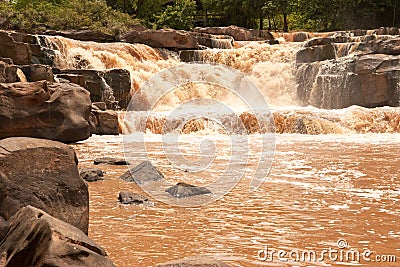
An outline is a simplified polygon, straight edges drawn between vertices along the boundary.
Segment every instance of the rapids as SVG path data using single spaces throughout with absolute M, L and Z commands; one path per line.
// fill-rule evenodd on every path
M 118 191 L 127 190 L 144 194 L 139 185 L 123 182 L 117 178 L 127 170 L 126 166 L 101 166 L 106 172 L 106 180 L 89 184 L 90 198 L 90 237 L 105 248 L 110 258 L 119 266 L 150 266 L 174 259 L 198 255 L 209 255 L 235 266 L 377 266 L 376 262 L 364 260 L 342 262 L 330 259 L 314 262 L 260 261 L 258 252 L 266 248 L 289 251 L 313 250 L 318 253 L 325 249 L 337 248 L 337 240 L 345 240 L 349 246 L 341 250 L 372 251 L 372 261 L 378 257 L 396 255 L 400 261 L 400 229 L 398 225 L 400 210 L 399 154 L 400 150 L 400 108 L 382 107 L 371 109 L 356 106 L 335 110 L 301 107 L 297 94 L 295 57 L 302 44 L 283 41 L 309 37 L 308 33 L 282 37 L 280 45 L 271 45 L 261 42 L 243 42 L 235 44 L 235 49 L 211 49 L 194 52 L 194 56 L 203 63 L 221 64 L 245 74 L 257 87 L 270 107 L 260 106 L 249 110 L 234 93 L 218 85 L 218 77 L 211 71 L 203 73 L 214 82 L 206 84 L 184 83 L 163 96 L 151 110 L 145 105 L 154 96 L 139 90 L 152 77 L 165 69 L 189 63 L 182 63 L 178 52 L 152 48 L 145 45 L 120 43 L 106 44 L 75 41 L 60 37 L 42 37 L 42 43 L 51 53 L 54 67 L 99 69 L 124 68 L 131 72 L 134 111 L 120 111 L 120 136 L 93 136 L 88 140 L 73 145 L 77 152 L 81 167 L 93 167 L 93 159 L 106 156 L 121 157 L 129 150 L 129 156 L 134 165 L 150 159 L 171 183 L 182 182 L 207 186 L 231 167 L 235 170 L 243 170 L 243 177 L 229 193 L 208 205 L 186 208 L 179 205 L 169 205 L 152 198 L 155 206 L 125 206 L 117 203 Z M 272 167 L 264 170 L 265 180 L 257 190 L 249 191 L 249 185 L 260 163 L 265 134 L 275 133 Z M 171 113 L 175 108 L 195 99 L 217 100 L 231 109 L 222 111 L 196 104 L 184 112 Z M 170 159 L 182 155 L 201 171 L 185 171 L 174 166 Z M 233 140 L 244 135 L 247 141 L 235 143 L 234 150 L 248 156 L 231 161 Z M 174 150 L 163 138 L 170 134 L 178 136 L 178 149 Z M 344 57 L 352 53 L 352 45 L 342 45 L 337 49 Z M 213 155 L 209 166 L 196 166 L 205 155 Z M 184 69 L 176 77 L 189 79 L 197 74 Z M 161 78 L 152 85 L 156 91 L 166 81 Z M 268 123 L 260 125 L 256 116 L 264 117 Z M 381 266 L 395 266 L 399 263 L 384 262 Z M 142 137 L 145 141 L 146 152 L 141 151 Z M 156 183 L 151 185 L 155 190 L 162 185 Z M 233 131 L 227 131 L 227 124 Z

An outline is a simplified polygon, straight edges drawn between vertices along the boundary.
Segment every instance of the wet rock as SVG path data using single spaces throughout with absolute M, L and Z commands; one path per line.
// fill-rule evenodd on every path
M 91 114 L 90 120 L 91 128 L 91 133 L 93 134 L 104 135 L 119 135 L 119 120 L 118 113 L 114 111 L 110 110 L 103 111 L 98 109 L 92 109 Z
M 8 62 L 0 61 L 0 83 L 12 83 L 20 81 L 17 73 L 18 67 Z
M 104 111 L 107 109 L 106 103 L 104 102 L 95 102 L 93 103 L 92 104 L 92 110 L 95 109 L 99 110 Z
M 98 158 L 94 160 L 94 164 L 97 165 L 101 164 L 116 165 L 130 165 L 130 163 L 124 159 L 122 158 L 102 157 L 104 158 Z
M 214 35 L 202 33 L 194 33 L 197 39 L 200 46 L 204 46 L 209 48 L 226 49 L 232 49 L 234 40 L 231 36 L 225 35 L 227 36 L 221 35 Z
M 161 264 L 157 264 L 156 267 L 229 267 L 231 266 L 227 264 L 209 257 L 201 256 L 196 256 L 198 257 L 183 258 L 185 259 L 176 260 Z
M 145 196 L 139 194 L 126 191 L 122 191 L 119 193 L 118 200 L 119 202 L 123 204 L 138 204 L 136 205 L 143 204 L 149 201 L 149 199 Z
M 39 208 L 57 218 L 73 225 L 86 233 L 88 232 L 89 209 L 89 199 L 88 190 L 86 185 L 79 175 L 76 155 L 74 151 L 71 147 L 61 143 L 42 139 L 37 139 L 21 137 L 17 138 L 7 138 L 0 141 L 0 216 L 7 220 L 21 208 L 27 205 L 31 205 Z
M 90 30 L 80 30 L 62 31 L 48 30 L 47 32 L 46 30 L 46 35 L 54 35 L 61 36 L 72 39 L 83 41 L 106 42 L 112 42 L 116 41 L 114 36 L 106 34 L 101 32 Z
M 311 47 L 307 47 L 300 50 L 296 53 L 296 62 L 299 63 L 310 63 L 318 61 L 323 61 L 327 60 L 334 59 L 336 58 L 336 54 L 335 47 L 331 44 L 326 44 L 324 45 L 320 45 Z
M 50 82 L 54 82 L 54 75 L 51 67 L 46 65 L 34 64 L 33 65 L 29 65 L 21 66 L 21 68 L 25 76 L 29 82 L 33 82 L 37 81 L 46 80 Z
M 75 266 L 95 266 L 110 267 L 115 265 L 107 258 L 106 252 L 102 248 L 89 238 L 82 231 L 67 223 L 53 217 L 41 210 L 31 206 L 27 206 L 19 210 L 14 216 L 10 218 L 6 237 L 2 241 L 0 245 L 0 262 L 5 263 L 5 266 L 13 267 L 22 266 L 28 267 L 41 266 L 56 266 L 60 267 Z
M 145 161 L 133 168 L 128 171 L 118 178 L 120 179 L 128 182 L 132 182 L 140 184 L 145 184 L 143 183 L 150 182 L 159 180 L 164 179 L 164 178 L 163 174 L 154 167 L 150 161 Z
M 311 33 L 307 32 L 295 32 L 292 34 L 293 42 L 303 42 L 312 38 L 312 37 Z
M 84 88 L 74 84 L 64 84 L 58 83 L 50 84 L 43 81 L 30 83 L 20 83 L 0 84 L 0 89 L 2 93 L 0 96 L 0 103 L 4 103 L 0 106 L 0 138 L 13 137 L 20 136 L 42 138 L 64 142 L 74 142 L 84 140 L 90 137 L 90 131 L 89 120 L 91 105 L 89 94 Z
M 152 47 L 159 48 L 165 48 L 188 49 L 199 49 L 199 44 L 197 38 L 189 32 L 177 30 L 167 29 L 163 29 L 159 30 L 134 30 L 122 36 L 121 40 L 125 42 L 132 43 L 140 43 L 145 44 Z
M 6 31 L 0 30 L 0 57 L 11 58 L 16 65 L 21 65 L 38 64 L 46 62 L 46 56 L 42 52 L 41 46 L 38 43 L 36 36 L 23 33 L 19 33 L 10 31 Z
M 235 26 L 231 26 L 227 27 L 211 27 L 199 28 L 199 27 L 194 29 L 195 32 L 210 34 L 215 35 L 227 35 L 231 36 L 237 41 L 242 41 L 265 40 L 272 40 L 274 39 L 271 33 L 267 31 L 253 30 L 251 30 Z
M 112 108 L 113 102 L 116 101 L 120 107 L 125 108 L 127 107 L 131 98 L 130 89 L 131 91 L 131 80 L 129 71 L 124 69 L 115 69 L 100 71 L 101 70 L 81 69 L 76 70 L 61 70 L 57 77 L 63 78 L 78 84 L 87 89 L 90 92 L 91 102 L 106 102 L 108 108 Z
M 80 173 L 81 178 L 88 182 L 93 182 L 101 180 L 104 180 L 104 173 L 102 170 L 98 169 L 82 169 L 81 168 Z
M 166 192 L 172 195 L 173 197 L 178 198 L 182 198 L 195 196 L 199 195 L 210 194 L 212 193 L 208 188 L 191 185 L 186 183 L 179 183 L 174 186 L 166 190 Z

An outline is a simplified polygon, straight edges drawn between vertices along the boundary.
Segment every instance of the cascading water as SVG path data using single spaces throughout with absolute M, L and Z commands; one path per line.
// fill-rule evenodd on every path
M 131 72 L 134 111 L 120 114 L 121 130 L 126 136 L 94 136 L 88 140 L 75 145 L 81 168 L 93 168 L 93 159 L 99 157 L 123 157 L 131 148 L 133 165 L 149 159 L 161 171 L 167 180 L 207 186 L 225 173 L 227 168 L 232 167 L 233 173 L 244 174 L 243 178 L 230 192 L 217 201 L 201 207 L 182 208 L 179 204 L 187 200 L 179 199 L 174 207 L 159 201 L 150 206 L 120 205 L 116 200 L 119 191 L 130 191 L 143 194 L 142 188 L 136 184 L 123 181 L 117 178 L 127 171 L 126 166 L 101 166 L 106 172 L 106 180 L 89 184 L 90 196 L 90 223 L 89 236 L 106 249 L 109 256 L 117 266 L 151 266 L 168 261 L 193 255 L 208 255 L 227 262 L 232 266 L 282 266 L 289 262 L 259 261 L 257 252 L 267 247 L 291 252 L 314 251 L 318 253 L 330 248 L 337 249 L 337 239 L 348 242 L 349 252 L 371 250 L 376 255 L 399 255 L 398 241 L 400 233 L 396 225 L 399 214 L 400 188 L 398 166 L 398 134 L 400 130 L 400 108 L 384 107 L 370 109 L 354 106 L 341 109 L 319 109 L 307 105 L 310 98 L 316 104 L 342 103 L 349 94 L 338 94 L 336 98 L 330 98 L 325 92 L 335 93 L 335 87 L 343 86 L 349 90 L 349 75 L 340 75 L 350 71 L 345 63 L 351 63 L 355 45 L 338 44 L 336 51 L 342 58 L 326 62 L 307 63 L 298 68 L 295 63 L 296 51 L 302 47 L 302 43 L 285 43 L 273 46 L 257 42 L 243 43 L 241 48 L 226 50 L 213 49 L 191 52 L 200 62 L 224 64 L 245 74 L 256 85 L 267 100 L 271 110 L 256 109 L 252 111 L 243 106 L 236 95 L 219 84 L 228 78 L 205 71 L 201 73 L 216 83 L 182 83 L 180 87 L 168 92 L 153 106 L 149 106 L 163 82 L 163 77 L 154 81 L 151 91 L 137 92 L 154 75 L 168 68 L 182 66 L 177 53 L 137 44 L 102 44 L 74 41 L 59 37 L 45 37 L 54 66 L 61 68 L 125 68 Z M 249 191 L 249 180 L 263 162 L 260 148 L 264 146 L 263 138 L 271 131 L 276 131 L 276 147 L 271 172 L 265 169 L 259 170 L 266 178 L 258 190 Z M 326 258 L 322 261 L 295 262 L 300 266 L 375 266 L 377 262 L 338 262 Z M 189 80 L 199 74 L 193 73 L 191 68 L 179 68 L 179 72 L 166 78 Z M 203 102 L 213 100 L 224 104 L 232 112 L 214 110 Z M 204 168 L 198 158 L 209 159 L 210 151 L 215 153 L 209 168 Z M 194 105 L 186 112 L 178 112 L 175 107 L 188 102 Z M 179 148 L 164 138 L 169 135 L 179 135 Z M 180 158 L 189 164 L 174 168 L 171 158 Z M 271 124 L 259 125 L 256 115 L 271 119 Z M 232 160 L 232 153 L 249 156 L 243 161 Z M 133 137 L 132 147 L 125 146 L 123 138 Z M 290 38 L 309 38 L 310 34 L 299 34 Z M 144 135 L 146 154 L 141 150 Z M 163 187 L 159 195 L 168 196 Z M 204 101 L 196 106 L 196 98 Z M 155 181 L 154 188 L 162 188 Z
M 327 108 L 334 106 L 351 106 L 354 84 L 352 69 L 353 56 L 359 45 L 358 41 L 377 39 L 388 40 L 389 36 L 370 36 L 363 37 L 347 37 L 355 42 L 347 43 L 334 43 L 339 60 L 334 62 L 316 62 L 295 67 L 296 52 L 302 47 L 302 43 L 285 42 L 279 45 L 271 45 L 261 42 L 241 42 L 242 47 L 235 49 L 213 49 L 194 51 L 182 51 L 193 61 L 221 64 L 240 71 L 249 77 L 260 90 L 271 108 L 277 132 L 286 133 L 311 133 L 315 134 L 353 132 L 366 132 L 367 126 L 360 131 L 351 127 L 344 120 L 353 121 L 360 117 L 350 115 L 353 107 L 342 112 L 330 111 L 299 107 L 299 105 L 310 104 Z M 151 96 L 138 90 L 152 76 L 167 68 L 182 64 L 177 53 L 168 50 L 151 48 L 145 45 L 121 43 L 104 44 L 76 41 L 61 37 L 40 36 L 40 42 L 49 54 L 54 66 L 59 68 L 86 69 L 100 69 L 125 68 L 131 72 L 133 103 L 137 110 L 146 109 L 146 104 Z M 238 114 L 221 114 L 221 118 L 248 118 L 242 122 L 250 129 L 256 119 L 246 115 L 249 111 L 243 110 L 233 95 L 228 96 L 225 89 L 217 86 L 193 84 L 188 84 L 180 88 L 176 88 L 160 100 L 157 107 L 161 111 L 167 111 L 189 99 L 206 98 L 228 101 L 227 105 L 234 108 Z M 163 133 L 177 128 L 177 121 L 184 123 L 191 117 L 171 119 L 161 112 L 153 114 L 147 119 L 146 128 L 153 133 Z M 140 112 L 126 115 L 131 119 L 123 122 L 121 114 L 121 128 L 124 133 L 131 133 L 138 130 L 139 121 L 146 120 Z M 399 132 L 398 128 L 388 126 L 393 124 L 393 120 L 388 120 L 386 125 L 379 124 L 374 123 L 374 118 L 383 111 L 378 109 L 367 112 L 371 118 L 372 132 Z M 196 132 L 211 124 L 203 120 L 199 120 L 191 127 L 185 129 L 182 133 Z M 102 99 L 112 101 L 113 95 L 106 89 Z M 181 77 L 192 77 L 195 73 L 183 72 L 175 74 Z M 270 132 L 269 128 L 249 131 L 250 132 Z M 400 117 L 398 109 L 392 109 L 393 116 Z M 219 77 L 215 77 L 213 83 L 218 84 Z M 160 84 L 154 84 L 155 89 L 165 81 L 160 80 Z M 339 92 L 335 93 L 338 87 L 345 88 Z M 331 120 L 325 117 L 326 112 L 330 114 Z M 212 77 L 212 72 L 204 74 Z M 305 130 L 304 122 L 307 126 L 310 130 Z M 382 125 L 381 131 L 375 128 Z

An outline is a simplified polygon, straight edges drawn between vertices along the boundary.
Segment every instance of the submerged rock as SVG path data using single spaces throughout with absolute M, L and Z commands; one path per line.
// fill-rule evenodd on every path
M 130 165 L 130 164 L 126 159 L 122 158 L 102 157 L 104 158 L 97 158 L 94 160 L 94 164 L 97 165 L 101 164 L 116 165 Z
M 84 140 L 91 136 L 89 122 L 88 123 L 91 108 L 91 104 L 89 94 L 84 88 L 74 84 L 65 84 L 55 83 L 51 84 L 44 81 L 30 83 L 24 82 L 16 83 L 0 84 L 0 104 L 0 138 L 23 136 L 28 137 L 42 138 L 64 142 L 74 142 Z
M 95 266 L 110 267 L 115 265 L 108 259 L 105 251 L 93 241 L 86 236 L 84 232 L 73 226 L 53 217 L 41 210 L 31 206 L 27 206 L 19 210 L 8 222 L 9 226 L 7 230 L 7 234 L 0 244 L 0 262 L 9 267 L 17 267 L 22 266 L 26 267 L 47 266 L 67 267 L 72 266 Z
M 154 167 L 150 161 L 146 161 L 129 170 L 121 176 L 120 175 L 119 179 L 129 182 L 132 182 L 140 184 L 145 184 L 143 183 L 164 179 L 164 178 L 163 174 Z
M 192 257 L 176 260 L 161 264 L 157 264 L 156 267 L 229 267 L 231 266 L 227 264 L 209 257 L 202 256 L 198 256 L 196 257 Z
M 145 196 L 139 194 L 126 191 L 122 191 L 119 193 L 118 200 L 119 202 L 123 204 L 138 204 L 136 205 L 143 204 L 149 201 L 149 199 Z
M 80 170 L 80 175 L 82 178 L 83 179 L 88 182 L 93 182 L 101 180 L 104 180 L 103 175 L 104 177 L 104 173 L 102 170 L 98 169 L 84 169 Z
M 166 190 L 166 192 L 172 195 L 173 197 L 178 198 L 182 198 L 195 196 L 207 194 L 211 194 L 212 192 L 208 189 L 204 187 L 201 187 L 192 185 L 185 183 L 179 183 L 174 186 Z
M 37 207 L 57 218 L 71 224 L 86 233 L 88 232 L 89 214 L 89 198 L 88 189 L 85 183 L 80 177 L 77 165 L 77 158 L 75 152 L 71 147 L 61 143 L 42 139 L 37 139 L 20 137 L 0 140 L 0 216 L 7 220 L 12 216 L 21 208 L 25 206 L 30 205 Z

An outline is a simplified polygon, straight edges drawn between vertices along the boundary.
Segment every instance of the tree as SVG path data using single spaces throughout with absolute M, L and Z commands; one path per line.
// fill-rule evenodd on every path
M 157 28 L 169 28 L 187 30 L 191 30 L 193 27 L 193 21 L 196 10 L 196 2 L 191 0 L 177 0 L 171 5 L 167 6 L 165 10 L 160 14 L 162 15 L 157 16 L 157 20 L 156 22 Z

